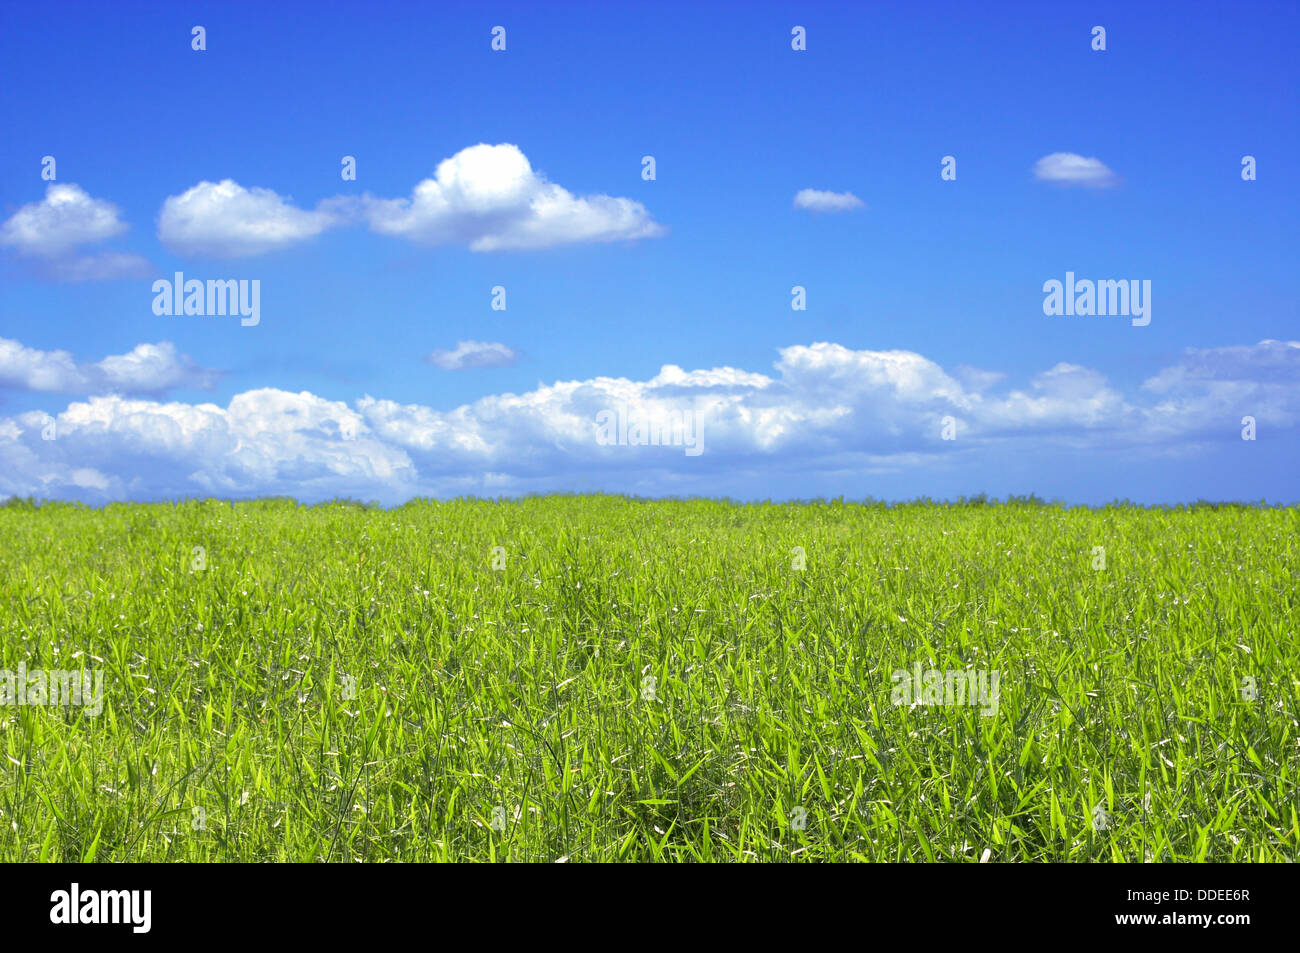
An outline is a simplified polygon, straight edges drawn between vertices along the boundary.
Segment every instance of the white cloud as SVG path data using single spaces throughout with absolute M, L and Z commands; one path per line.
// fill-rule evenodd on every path
M 992 372 L 949 372 L 915 352 L 854 350 L 829 342 L 783 348 L 772 375 L 725 367 L 688 371 L 670 364 L 649 380 L 603 377 L 541 385 L 527 393 L 494 395 L 448 410 L 364 396 L 350 405 L 313 395 L 265 389 L 238 394 L 226 407 L 101 396 L 70 404 L 57 418 L 57 440 L 41 441 L 42 411 L 0 419 L 0 492 L 99 499 L 216 493 L 235 496 L 286 493 L 310 500 L 348 494 L 392 503 L 418 495 L 498 494 L 593 487 L 652 493 L 716 493 L 724 479 L 764 486 L 774 473 L 790 474 L 802 484 L 829 476 L 851 486 L 860 475 L 924 473 L 957 459 L 999 466 L 1005 452 L 1019 449 L 1038 459 L 1045 451 L 1122 454 L 1125 460 L 1194 451 L 1201 440 L 1236 440 L 1239 417 L 1249 413 L 1275 433 L 1300 426 L 1300 342 L 1265 342 L 1254 346 L 1191 351 L 1126 396 L 1094 370 L 1062 362 L 1017 387 L 999 388 Z M 688 410 L 696 413 L 704 454 L 688 457 L 680 447 L 599 445 L 596 417 L 608 409 L 645 421 Z M 30 385 L 56 391 L 81 372 L 64 352 L 8 353 L 0 349 L 0 367 L 23 365 Z M 100 369 L 124 381 L 148 375 L 148 353 Z M 957 419 L 959 440 L 941 439 L 942 417 Z
M 328 229 L 343 224 L 347 218 L 337 201 L 322 202 L 315 211 L 305 211 L 292 205 L 291 201 L 266 188 L 245 188 L 230 178 L 217 183 L 203 181 L 179 195 L 170 196 L 164 201 L 158 223 L 158 237 L 171 250 L 183 255 L 229 258 L 246 257 L 284 248 L 316 236 Z
M 79 246 L 101 242 L 124 233 L 128 228 L 115 204 L 91 196 L 75 184 L 49 184 L 44 200 L 24 205 L 0 226 L 0 244 L 33 262 L 38 273 L 57 280 L 70 281 L 101 280 L 148 276 L 154 273 L 153 265 L 139 255 L 117 252 L 107 252 L 85 255 L 76 253 Z
M 289 494 L 315 499 L 343 495 L 404 495 L 414 488 L 415 471 L 403 450 L 381 444 L 368 434 L 360 416 L 345 405 L 308 394 L 265 389 L 238 394 L 225 409 L 212 404 L 166 403 L 104 395 L 72 404 L 55 418 L 56 440 L 40 439 L 47 417 L 41 410 L 17 416 L 8 428 L 0 421 L 0 494 L 108 499 L 197 494 L 238 495 L 252 493 Z
M 1265 340 L 1253 345 L 1187 349 L 1178 363 L 1162 370 L 1142 383 L 1142 390 L 1160 398 L 1156 410 L 1162 425 L 1187 433 L 1202 433 L 1222 419 L 1237 421 L 1245 414 L 1267 422 L 1275 429 L 1300 426 L 1300 341 Z
M 470 340 L 460 340 L 454 350 L 442 349 L 434 350 L 427 359 L 436 366 L 444 370 L 452 370 L 490 368 L 511 366 L 518 361 L 517 353 L 504 344 L 497 342 L 482 342 Z
M 1170 392 L 1193 382 L 1266 382 L 1291 383 L 1300 380 L 1300 341 L 1281 341 L 1266 339 L 1255 345 L 1243 345 L 1212 348 L 1188 348 L 1177 365 L 1165 369 L 1144 383 L 1143 388 L 1158 393 Z
M 535 171 L 518 146 L 480 144 L 466 148 L 439 163 L 434 177 L 418 183 L 409 199 L 380 199 L 368 196 L 363 202 L 364 214 L 374 231 L 428 244 L 466 244 L 473 251 L 537 249 L 568 243 L 612 241 L 655 237 L 665 233 L 639 201 L 602 195 L 576 196 Z
M 1058 152 L 1043 157 L 1036 162 L 1033 171 L 1037 180 L 1065 185 L 1078 185 L 1099 188 L 1111 187 L 1118 184 L 1119 178 L 1106 165 L 1096 158 L 1086 158 L 1078 154 Z
M 63 350 L 45 351 L 26 347 L 16 340 L 0 338 L 0 385 L 20 388 L 28 390 L 52 392 L 67 392 L 77 390 L 83 376 L 71 354 Z
M 206 389 L 213 387 L 221 376 L 219 372 L 197 366 L 185 355 L 178 355 L 174 345 L 169 342 L 154 344 L 140 344 L 127 354 L 106 357 L 94 366 L 110 390 L 122 393 L 156 393 L 179 387 L 194 387 Z
M 118 208 L 110 202 L 93 198 L 75 184 L 50 184 L 44 201 L 24 205 L 0 227 L 0 243 L 13 248 L 21 253 L 48 258 L 60 256 L 79 245 L 102 241 L 124 232 L 128 226 L 120 219 Z
M 844 192 L 840 193 L 806 188 L 799 191 L 795 196 L 794 203 L 795 208 L 818 212 L 838 212 L 851 210 L 864 207 L 864 203 L 860 199 L 850 192 Z
M 172 343 L 140 344 L 127 354 L 109 356 L 96 363 L 78 363 L 66 350 L 45 351 L 27 347 L 15 340 L 0 337 L 0 386 L 39 392 L 82 394 L 115 392 L 120 393 L 155 394 L 177 387 L 211 388 L 220 377 L 219 372 L 197 366 L 187 356 L 178 355 Z

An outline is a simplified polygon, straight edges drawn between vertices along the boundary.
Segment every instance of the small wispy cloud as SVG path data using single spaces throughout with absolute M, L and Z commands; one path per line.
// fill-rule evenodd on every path
M 1061 185 L 1075 185 L 1096 188 L 1108 188 L 1119 184 L 1119 177 L 1097 158 L 1089 158 L 1073 153 L 1058 152 L 1043 157 L 1036 162 L 1033 169 L 1035 177 L 1040 181 Z
M 92 254 L 77 255 L 45 262 L 42 270 L 49 276 L 61 281 L 76 282 L 134 278 L 148 278 L 157 274 L 158 270 L 149 260 L 138 254 L 121 252 L 104 252 Z
M 454 370 L 505 367 L 514 365 L 518 359 L 518 353 L 504 344 L 497 342 L 482 342 L 470 340 L 461 340 L 453 350 L 442 349 L 434 350 L 426 360 L 444 370 Z
M 850 192 L 839 192 L 811 189 L 801 189 L 794 198 L 794 206 L 800 209 L 817 212 L 842 212 L 865 207 L 864 203 L 856 196 Z

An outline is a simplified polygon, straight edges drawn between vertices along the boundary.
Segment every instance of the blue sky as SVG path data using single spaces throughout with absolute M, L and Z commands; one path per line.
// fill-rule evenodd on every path
M 102 501 L 286 492 L 307 499 L 349 495 L 395 502 L 414 496 L 582 490 L 784 498 L 1037 493 L 1074 502 L 1294 499 L 1300 451 L 1300 317 L 1295 290 L 1298 124 L 1295 4 L 474 4 L 120 4 L 6 7 L 0 27 L 6 143 L 0 154 L 0 474 L 0 493 Z M 179 271 L 189 278 L 259 281 L 261 321 L 154 314 L 152 281 Z M 1125 316 L 1044 316 L 1044 281 L 1077 277 L 1151 281 L 1151 324 L 1135 328 Z M 629 415 L 696 413 L 705 451 L 599 444 L 595 414 L 620 407 Z M 861 207 L 830 213 L 795 207 L 801 189 L 853 194 Z M 429 179 L 440 182 L 442 210 L 401 204 Z M 536 201 L 556 185 L 571 204 L 538 218 Z M 453 367 L 460 341 L 482 344 L 479 366 Z M 290 233 L 270 243 L 249 239 L 284 219 Z M 459 155 L 458 178 L 438 179 L 439 163 Z M 792 286 L 807 288 L 807 311 L 791 310 Z M 356 157 L 356 181 L 340 179 L 342 156 Z M 1058 153 L 1096 161 L 1072 174 Z M 940 179 L 944 155 L 956 157 L 957 179 Z M 1244 155 L 1257 158 L 1257 179 L 1242 181 Z M 506 51 L 490 49 L 495 25 L 506 27 Z M 807 50 L 790 49 L 794 26 L 806 28 Z M 206 28 L 206 50 L 191 49 L 192 26 Z M 1092 50 L 1093 26 L 1106 27 L 1106 51 Z M 657 179 L 642 179 L 642 156 L 655 156 Z M 492 287 L 506 288 L 506 310 L 491 309 Z M 1240 439 L 1245 415 L 1256 418 L 1256 440 Z M 41 179 L 45 155 L 56 158 L 56 181 Z M 626 201 L 592 211 L 594 195 Z

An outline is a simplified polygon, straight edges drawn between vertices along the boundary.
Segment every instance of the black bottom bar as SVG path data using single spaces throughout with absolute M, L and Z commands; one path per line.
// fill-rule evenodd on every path
M 418 865 L 8 865 L 0 868 L 6 939 L 36 934 L 81 939 L 112 933 L 129 942 L 201 937 L 209 941 L 283 938 L 298 942 L 372 939 L 391 931 L 491 927 L 495 936 L 517 929 L 538 939 L 552 931 L 571 936 L 605 926 L 675 932 L 682 916 L 702 925 L 696 938 L 714 928 L 731 939 L 776 925 L 852 923 L 854 931 L 903 930 L 919 939 L 1067 937 L 1077 940 L 1131 933 L 1183 942 L 1192 935 L 1226 943 L 1288 932 L 1295 922 L 1294 871 L 1285 865 L 908 865 L 730 870 L 622 868 L 603 872 L 572 864 L 545 872 L 518 866 L 503 870 L 484 865 L 449 869 Z

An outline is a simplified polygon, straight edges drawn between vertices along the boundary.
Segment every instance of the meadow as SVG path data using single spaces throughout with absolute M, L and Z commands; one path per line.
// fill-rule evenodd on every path
M 510 501 L 419 501 L 388 509 L 341 502 L 306 507 L 284 499 L 83 506 L 15 501 L 0 507 L 0 669 L 102 671 L 103 712 L 73 705 L 7 704 L 0 708 L 0 860 L 92 861 L 1293 861 L 1297 859 L 1297 566 L 1300 561 L 1300 509 L 1254 506 L 1064 508 L 1033 501 L 883 504 L 634 500 L 615 496 L 543 496 Z M 898 672 L 995 674 L 996 697 L 983 704 L 919 690 L 900 703 Z

